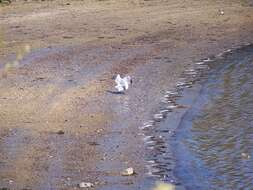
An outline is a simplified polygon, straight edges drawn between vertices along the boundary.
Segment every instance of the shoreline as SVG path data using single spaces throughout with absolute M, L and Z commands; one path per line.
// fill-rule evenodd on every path
M 198 100 L 198 96 L 202 96 L 202 92 L 204 85 L 208 81 L 208 77 L 218 68 L 215 67 L 226 67 L 220 63 L 212 64 L 240 51 L 253 46 L 253 44 L 245 44 L 232 49 L 228 49 L 214 56 L 203 59 L 183 71 L 181 78 L 174 86 L 174 88 L 169 89 L 164 95 L 157 112 L 153 114 L 153 119 L 152 117 L 140 127 L 141 135 L 144 142 L 147 154 L 146 157 L 146 166 L 148 170 L 148 176 L 157 180 L 173 184 L 175 185 L 176 189 L 185 189 L 184 185 L 179 180 L 175 175 L 176 160 L 175 155 L 175 149 L 172 147 L 176 145 L 174 141 L 180 126 L 185 117 L 190 113 L 187 112 L 198 108 L 194 108 L 196 101 L 200 101 L 203 103 L 204 100 Z
M 189 180 L 188 173 L 185 176 L 185 171 L 192 167 L 194 168 L 193 164 L 198 164 L 197 162 L 192 164 L 187 165 L 188 161 L 192 159 L 192 158 L 197 160 L 198 158 L 194 158 L 194 153 L 191 154 L 187 148 L 185 147 L 187 143 L 183 142 L 184 138 L 190 138 L 186 135 L 192 130 L 194 131 L 193 126 L 197 127 L 196 126 L 196 122 L 200 120 L 205 121 L 202 117 L 206 118 L 205 110 L 208 110 L 210 105 L 211 105 L 209 101 L 215 101 L 214 95 L 220 98 L 216 95 L 223 92 L 219 91 L 221 87 L 217 88 L 218 89 L 215 93 L 216 88 L 213 86 L 219 82 L 214 80 L 222 80 L 221 78 L 217 79 L 215 76 L 221 75 L 227 71 L 231 65 L 241 65 L 241 59 L 243 59 L 245 55 L 249 56 L 252 51 L 253 43 L 246 43 L 246 44 L 239 46 L 236 48 L 226 50 L 212 57 L 206 59 L 208 62 L 200 65 L 208 66 L 208 71 L 201 77 L 197 81 L 193 86 L 182 91 L 182 97 L 179 97 L 177 103 L 181 105 L 186 105 L 186 111 L 182 111 L 178 113 L 174 113 L 174 115 L 181 114 L 181 112 L 184 112 L 182 117 L 177 122 L 175 129 L 175 137 L 173 134 L 169 141 L 168 146 L 177 147 L 172 150 L 175 157 L 174 159 L 178 159 L 177 161 L 177 165 L 181 170 L 181 175 L 179 170 L 175 166 L 173 172 L 184 177 L 181 182 L 184 181 L 186 186 L 190 184 L 197 188 L 199 185 L 200 180 L 195 180 L 202 177 L 199 176 L 193 177 L 195 173 L 193 172 L 189 172 L 189 175 L 195 179 L 191 183 Z M 172 115 L 170 120 L 165 119 L 164 124 L 167 128 L 175 124 L 175 117 Z M 208 127 L 201 125 L 200 128 L 202 127 L 207 128 L 212 126 L 216 126 L 209 120 L 209 125 Z M 201 172 L 204 167 L 203 164 L 201 168 L 195 168 Z M 209 187 L 207 182 L 207 184 L 200 186 L 204 188 Z M 204 114 L 199 117 L 199 115 L 203 110 Z M 184 148 L 187 153 L 182 153 L 182 149 L 184 152 Z M 215 184 L 215 185 L 220 187 L 220 184 Z M 198 141 L 191 136 L 193 140 Z M 204 175 L 208 175 L 209 174 L 201 173 Z M 221 115 L 224 112 L 220 111 Z M 198 149 L 195 149 L 197 154 Z M 180 161 L 183 166 L 180 166 Z M 217 120 L 213 117 L 215 122 Z M 181 146 L 181 149 L 177 148 Z M 202 152 L 204 156 L 206 154 Z M 185 166 L 188 169 L 184 169 Z M 218 157 L 220 155 L 217 153 Z M 203 157 L 201 161 L 199 162 L 203 161 Z M 206 89 L 211 88 L 208 90 Z

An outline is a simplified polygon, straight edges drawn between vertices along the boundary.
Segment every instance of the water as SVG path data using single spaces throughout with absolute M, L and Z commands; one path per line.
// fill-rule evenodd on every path
M 191 108 L 187 110 L 177 128 L 172 141 L 172 148 L 174 155 L 176 165 L 173 172 L 176 177 L 183 185 L 187 189 L 192 189 L 196 190 L 201 189 L 215 190 L 220 189 L 226 190 L 227 189 L 253 189 L 253 46 L 247 46 L 224 56 L 220 57 L 213 62 L 209 63 L 210 69 L 207 79 L 203 79 L 200 83 L 199 93 L 192 103 Z

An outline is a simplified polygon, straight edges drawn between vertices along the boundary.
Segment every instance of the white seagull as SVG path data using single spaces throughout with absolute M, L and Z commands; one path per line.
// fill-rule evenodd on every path
M 114 87 L 119 91 L 117 92 L 122 92 L 128 89 L 130 84 L 132 84 L 132 80 L 130 76 L 125 76 L 124 78 L 120 78 L 122 77 L 118 74 L 115 79 L 115 81 L 117 85 Z

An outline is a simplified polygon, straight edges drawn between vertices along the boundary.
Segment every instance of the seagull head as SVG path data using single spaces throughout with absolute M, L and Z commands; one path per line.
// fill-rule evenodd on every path
M 127 76 L 125 77 L 128 83 L 128 84 L 132 84 L 133 82 L 130 76 Z

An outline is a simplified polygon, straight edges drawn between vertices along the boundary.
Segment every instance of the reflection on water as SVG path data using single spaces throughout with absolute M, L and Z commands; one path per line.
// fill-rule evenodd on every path
M 204 84 L 197 100 L 182 120 L 175 138 L 175 155 L 177 159 L 177 166 L 175 170 L 175 174 L 181 181 L 187 189 L 253 189 L 253 46 L 248 46 L 211 64 L 212 70 L 208 80 Z

